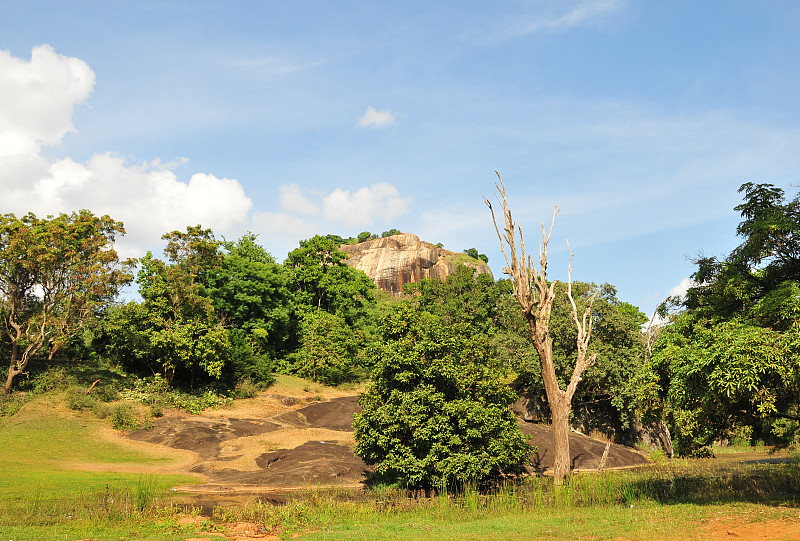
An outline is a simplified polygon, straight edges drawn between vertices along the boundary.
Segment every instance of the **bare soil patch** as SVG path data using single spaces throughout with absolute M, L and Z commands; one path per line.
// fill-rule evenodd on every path
M 372 469 L 354 454 L 353 416 L 359 409 L 356 396 L 291 396 L 266 393 L 255 399 L 225 410 L 215 410 L 196 415 L 173 411 L 155 421 L 152 429 L 132 431 L 128 435 L 129 439 L 193 453 L 195 460 L 186 467 L 186 471 L 201 476 L 204 483 L 177 488 L 181 491 L 212 497 L 217 503 L 227 498 L 241 502 L 242 498 L 282 501 L 281 494 L 309 487 L 360 487 Z M 551 427 L 519 421 L 521 427 L 537 448 L 528 471 L 535 474 L 550 473 L 553 463 Z M 606 443 L 573 433 L 570 439 L 574 470 L 597 470 Z M 646 459 L 634 450 L 618 445 L 612 445 L 606 464 L 606 468 L 625 468 L 646 464 Z
M 720 540 L 753 541 L 800 541 L 800 516 L 796 519 L 787 519 L 768 521 L 749 522 L 736 517 L 722 517 L 713 519 L 702 528 L 703 538 L 711 541 Z

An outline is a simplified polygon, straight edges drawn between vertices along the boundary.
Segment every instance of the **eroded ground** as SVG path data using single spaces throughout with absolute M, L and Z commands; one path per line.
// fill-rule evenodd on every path
M 353 418 L 359 407 L 355 395 L 308 401 L 288 396 L 267 394 L 243 408 L 207 412 L 199 416 L 173 411 L 155 421 L 154 428 L 128 433 L 130 439 L 192 452 L 196 460 L 186 468 L 189 472 L 200 475 L 204 480 L 203 484 L 178 487 L 183 492 L 220 495 L 277 493 L 317 486 L 360 486 L 371 468 L 354 455 Z M 552 433 L 549 427 L 520 422 L 523 431 L 538 450 L 532 457 L 531 473 L 547 473 L 553 466 Z M 572 434 L 569 441 L 575 470 L 597 469 L 606 444 L 579 434 Z M 646 459 L 634 450 L 612 444 L 606 463 L 606 468 L 623 468 L 646 464 Z

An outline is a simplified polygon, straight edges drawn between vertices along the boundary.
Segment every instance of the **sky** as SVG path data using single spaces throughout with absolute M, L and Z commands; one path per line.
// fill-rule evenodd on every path
M 395 228 L 457 252 L 472 247 L 487 255 L 496 279 L 506 266 L 484 197 L 494 198 L 498 170 L 529 249 L 535 252 L 543 221 L 550 225 L 554 204 L 559 208 L 550 244 L 549 278 L 567 279 L 567 239 L 574 254 L 572 279 L 616 285 L 619 298 L 649 314 L 662 299 L 687 284 L 697 255 L 724 255 L 737 245 L 739 187 L 746 182 L 769 182 L 795 195 L 800 172 L 800 4 L 794 0 L 660 1 L 609 0 L 339 1 L 71 0 L 0 3 L 0 212 L 51 214 L 86 209 L 123 221 L 128 232 L 116 245 L 125 258 L 162 252 L 161 234 L 198 223 L 231 240 L 251 230 L 279 262 L 302 240 L 323 233 L 348 237 Z

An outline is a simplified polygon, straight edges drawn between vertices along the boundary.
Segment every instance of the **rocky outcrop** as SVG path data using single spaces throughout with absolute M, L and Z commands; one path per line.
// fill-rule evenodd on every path
M 463 264 L 476 269 L 478 273 L 492 274 L 489 266 L 462 253 L 452 252 L 427 242 L 421 241 L 415 234 L 400 234 L 392 236 L 369 240 L 362 243 L 351 245 L 344 245 L 340 249 L 348 254 L 347 264 L 366 273 L 374 282 L 378 288 L 396 294 L 402 292 L 403 284 L 417 282 L 425 278 L 437 278 L 443 280 L 450 274 L 454 272 L 458 264 Z

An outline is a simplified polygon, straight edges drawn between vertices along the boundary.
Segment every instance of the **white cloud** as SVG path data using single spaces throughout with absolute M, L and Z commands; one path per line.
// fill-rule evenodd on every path
M 336 189 L 326 194 L 315 191 L 304 192 L 296 183 L 279 187 L 281 206 L 280 212 L 254 212 L 252 218 L 252 229 L 261 235 L 260 239 L 265 246 L 269 246 L 274 256 L 279 258 L 298 246 L 298 241 L 309 238 L 316 234 L 335 233 L 345 236 L 352 235 L 376 223 L 389 224 L 397 218 L 408 212 L 412 197 L 401 197 L 397 188 L 390 183 L 378 183 L 362 188 L 355 191 Z
M 16 58 L 6 51 L 0 51 L 0 150 L 0 156 L 27 155 L 36 155 L 43 145 L 57 144 L 65 134 L 74 130 L 71 120 L 74 106 L 84 101 L 92 91 L 95 81 L 94 73 L 85 62 L 76 58 L 69 58 L 58 54 L 48 45 L 33 47 L 30 62 Z
M 127 234 L 118 244 L 125 256 L 139 256 L 155 244 L 163 233 L 191 225 L 200 224 L 222 234 L 238 234 L 246 227 L 247 215 L 253 204 L 237 181 L 201 173 L 193 174 L 187 183 L 180 181 L 172 170 L 158 164 L 129 165 L 120 157 L 110 153 L 94 155 L 85 165 L 66 158 L 40 168 L 31 167 L 28 175 L 17 174 L 0 176 L 0 184 L 9 196 L 3 199 L 4 210 L 20 213 L 31 211 L 41 214 L 65 212 L 86 208 L 97 214 L 107 214 L 125 223 Z M 5 162 L 6 158 L 0 158 L 0 167 Z M 35 164 L 43 164 L 39 158 Z
M 660 293 L 656 293 L 648 298 L 648 301 L 656 301 L 660 304 L 669 297 L 677 297 L 681 300 L 684 300 L 688 289 L 697 285 L 694 281 L 689 278 L 683 278 L 680 283 L 671 288 L 665 297 L 661 297 Z M 653 313 L 651 317 L 643 327 L 646 328 L 650 326 L 654 327 L 666 324 L 670 320 L 655 313 Z
M 697 285 L 694 281 L 689 278 L 683 278 L 680 283 L 675 286 L 668 292 L 667 297 L 678 297 L 682 299 L 684 298 L 689 288 L 693 287 Z
M 281 208 L 287 212 L 292 212 L 305 215 L 317 215 L 320 210 L 319 205 L 311 201 L 301 192 L 300 187 L 296 184 L 284 185 L 279 187 L 280 195 L 280 200 Z
M 179 180 L 173 170 L 181 163 L 163 164 L 158 161 L 132 165 L 113 153 L 95 154 L 84 164 L 68 158 L 51 161 L 41 155 L 42 147 L 57 144 L 65 134 L 73 130 L 71 118 L 74 106 L 87 98 L 94 86 L 94 73 L 82 60 L 58 55 L 47 45 L 33 48 L 30 62 L 14 58 L 8 52 L 0 51 L 0 94 L 4 98 L 0 103 L 0 188 L 3 194 L 1 211 L 21 214 L 31 211 L 40 215 L 88 209 L 97 214 L 107 214 L 125 223 L 127 235 L 117 243 L 124 257 L 143 255 L 144 251 L 158 245 L 162 233 L 192 225 L 201 224 L 221 234 L 240 234 L 245 228 L 252 203 L 238 181 L 198 172 L 186 182 Z
M 394 122 L 395 116 L 388 110 L 378 110 L 371 106 L 368 106 L 364 114 L 358 119 L 358 127 L 373 127 L 378 128 L 390 125 Z
M 298 217 L 286 212 L 253 212 L 252 223 L 253 230 L 259 234 L 259 241 L 263 246 L 268 247 L 271 253 L 277 260 L 281 260 L 292 250 L 298 247 L 299 241 L 310 238 L 321 231 L 320 224 L 312 220 Z
M 523 10 L 515 13 L 511 17 L 506 17 L 494 24 L 494 30 L 487 32 L 485 26 L 475 30 L 469 39 L 481 42 L 491 42 L 545 32 L 554 33 L 565 32 L 575 28 L 590 26 L 600 26 L 608 23 L 612 15 L 618 14 L 626 4 L 626 0 L 561 0 L 557 2 L 522 1 Z
M 396 187 L 387 183 L 379 183 L 353 192 L 337 189 L 323 199 L 324 208 L 323 212 L 326 218 L 347 226 L 370 225 L 377 219 L 384 221 L 391 221 L 406 213 L 412 198 L 401 198 Z

